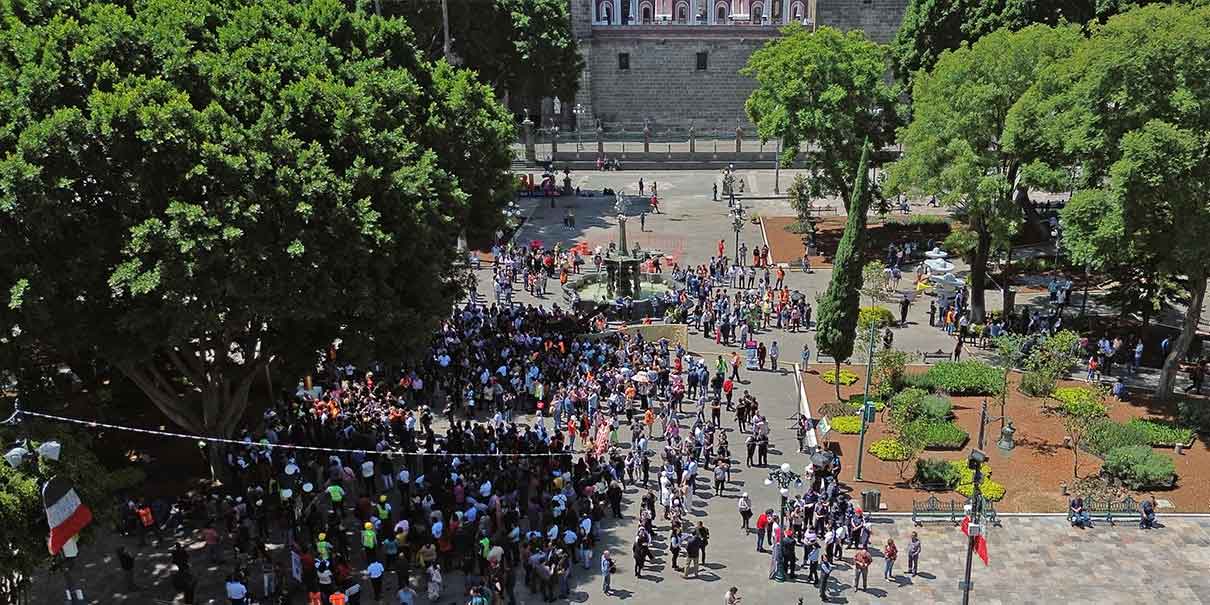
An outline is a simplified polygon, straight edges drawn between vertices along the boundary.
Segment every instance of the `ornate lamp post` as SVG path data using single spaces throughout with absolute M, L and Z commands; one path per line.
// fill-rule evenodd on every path
M 582 137 L 581 120 L 586 111 L 582 104 L 577 103 L 573 109 L 573 113 L 576 117 L 577 148 L 577 153 L 582 152 L 583 148 Z
M 735 235 L 735 265 L 741 264 L 743 260 L 738 257 L 739 249 L 739 236 L 743 229 L 745 218 L 744 214 L 745 212 L 741 201 L 734 206 L 730 212 L 732 221 L 732 225 Z
M 972 561 L 977 539 L 982 533 L 981 519 L 983 510 L 983 499 L 980 490 L 982 480 L 981 465 L 987 461 L 986 455 L 979 449 L 973 449 L 967 459 L 968 466 L 973 472 L 973 487 L 969 510 L 970 521 L 967 527 L 968 537 L 968 542 L 965 565 L 964 581 L 960 585 L 963 591 L 962 604 L 968 605 L 970 600 Z
M 780 510 L 783 521 L 786 514 L 786 506 L 790 485 L 794 485 L 796 489 L 801 489 L 802 485 L 801 476 L 792 471 L 789 463 L 783 463 L 780 468 L 770 471 L 768 478 L 763 482 L 767 486 L 777 483 L 781 500 Z

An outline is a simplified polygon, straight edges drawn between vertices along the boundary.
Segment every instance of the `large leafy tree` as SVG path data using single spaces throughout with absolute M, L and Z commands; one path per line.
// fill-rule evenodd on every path
M 813 177 L 809 182 L 812 197 L 838 196 L 847 209 L 858 174 L 856 170 L 866 140 L 878 151 L 893 142 L 897 118 L 897 88 L 886 81 L 886 48 L 870 40 L 859 30 L 843 32 L 826 26 L 813 33 L 800 25 L 790 25 L 783 29 L 783 34 L 752 54 L 741 73 L 756 78 L 757 87 L 746 102 L 745 107 L 762 140 L 781 138 L 783 142 L 781 162 L 788 163 L 802 150 Z
M 860 298 L 863 281 L 863 252 L 866 235 L 865 230 L 871 197 L 867 189 L 869 148 L 867 143 L 863 148 L 857 168 L 857 178 L 850 203 L 846 225 L 834 260 L 832 274 L 828 287 L 818 300 L 818 323 L 815 337 L 818 348 L 834 358 L 836 375 L 839 376 L 841 362 L 852 356 L 858 326 Z M 840 399 L 840 380 L 836 379 L 836 397 Z
M 418 54 L 405 22 L 349 10 L 338 0 L 64 1 L 52 5 L 4 0 L 0 4 L 0 257 L 0 283 L 8 294 L 0 320 L 63 354 L 87 349 L 121 370 L 176 424 L 200 434 L 230 436 L 241 422 L 253 380 L 270 364 L 289 359 L 313 366 L 317 353 L 338 338 L 351 352 L 395 358 L 420 348 L 465 286 L 455 243 L 473 208 L 467 192 L 491 196 L 508 162 L 509 115 L 465 72 L 433 66 Z
M 535 101 L 542 97 L 560 97 L 566 101 L 574 98 L 583 64 L 571 29 L 570 4 L 565 0 L 492 0 L 485 2 L 466 0 L 449 0 L 447 4 L 451 50 L 464 66 L 475 71 L 502 96 L 507 93 L 518 94 Z M 441 9 L 439 3 L 417 0 L 379 0 L 379 8 L 384 15 L 404 17 L 414 31 L 421 51 L 434 60 L 442 57 L 444 50 L 444 34 Z M 373 0 L 360 0 L 363 7 L 373 6 Z
M 1125 253 L 1147 266 L 1157 280 L 1181 279 L 1189 298 L 1179 337 L 1166 360 L 1156 394 L 1164 398 L 1172 393 L 1179 361 L 1195 336 L 1207 284 L 1210 241 L 1205 235 L 1210 224 L 1210 88 L 1210 7 L 1148 6 L 1107 20 L 1072 56 L 1046 70 L 1011 113 L 1005 140 L 1048 161 L 1055 171 L 1066 169 L 1077 175 L 1077 186 L 1094 190 L 1079 194 L 1062 214 L 1065 244 L 1077 261 L 1120 260 Z
M 972 321 L 979 324 L 984 320 L 986 267 L 993 244 L 1006 245 L 1022 218 L 1015 200 L 1021 184 L 1018 177 L 1028 158 L 1004 142 L 1004 130 L 1009 111 L 1047 66 L 1071 54 L 1082 38 L 1075 27 L 1053 28 L 1037 24 L 1019 31 L 1000 30 L 942 56 L 932 71 L 919 73 L 914 81 L 912 122 L 899 133 L 905 154 L 890 168 L 889 190 L 938 195 L 976 236 L 971 254 L 970 297 Z
M 909 0 L 903 20 L 892 44 L 893 69 L 898 80 L 908 84 L 918 70 L 931 70 L 944 51 L 957 49 L 963 42 L 972 43 L 985 35 L 1002 28 L 1017 30 L 1033 24 L 1057 25 L 1063 22 L 1081 24 L 1096 20 L 1102 21 L 1115 14 L 1149 2 L 1145 0 L 1136 2 L 1119 0 L 1066 0 L 1050 1 L 1028 0 Z

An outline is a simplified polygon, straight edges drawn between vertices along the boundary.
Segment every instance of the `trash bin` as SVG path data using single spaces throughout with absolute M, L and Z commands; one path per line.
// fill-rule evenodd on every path
M 865 490 L 861 492 L 861 501 L 863 510 L 869 512 L 876 512 L 880 510 L 880 505 L 881 495 L 879 490 L 872 489 L 870 490 Z

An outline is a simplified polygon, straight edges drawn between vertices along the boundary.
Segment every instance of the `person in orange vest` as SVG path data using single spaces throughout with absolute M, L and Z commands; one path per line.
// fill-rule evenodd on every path
M 149 505 L 144 501 L 139 504 L 136 510 L 136 514 L 140 522 L 139 539 L 139 546 L 147 546 L 147 534 L 153 532 L 156 534 L 157 543 L 163 538 L 154 517 L 154 515 Z

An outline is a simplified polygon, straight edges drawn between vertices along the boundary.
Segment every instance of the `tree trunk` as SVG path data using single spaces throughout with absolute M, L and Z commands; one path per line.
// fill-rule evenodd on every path
M 985 320 L 985 288 L 987 263 L 990 252 L 991 242 L 991 235 L 985 230 L 977 230 L 978 240 L 972 256 L 971 269 L 971 294 L 970 299 L 971 325 L 983 324 Z
M 834 377 L 835 379 L 834 383 L 837 401 L 841 401 L 840 384 L 840 368 L 841 364 L 839 359 L 837 357 L 834 361 L 835 365 L 835 373 Z
M 1203 275 L 1191 276 L 1191 298 L 1183 319 L 1180 334 L 1176 342 L 1163 362 L 1160 379 L 1155 392 L 1155 397 L 1162 400 L 1170 397 L 1173 393 L 1180 360 L 1185 354 L 1196 334 L 1207 287 L 1207 277 Z
M 253 381 L 267 364 L 261 360 L 251 361 L 242 365 L 219 365 L 200 362 L 200 355 L 190 352 L 173 352 L 169 356 L 186 384 L 169 380 L 153 360 L 142 364 L 124 363 L 116 364 L 168 419 L 183 429 L 202 437 L 232 438 L 242 421 Z M 226 470 L 224 458 L 226 448 L 222 444 L 208 443 L 206 453 L 213 479 L 221 479 Z M 233 378 L 225 374 L 224 370 L 237 375 Z

